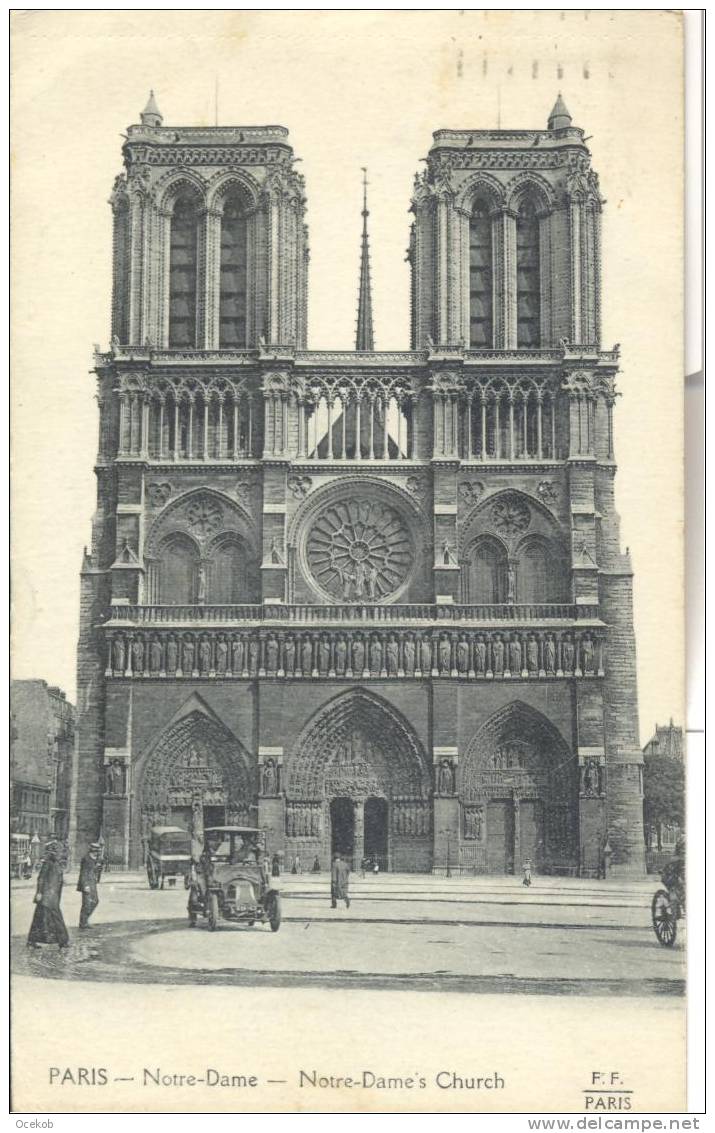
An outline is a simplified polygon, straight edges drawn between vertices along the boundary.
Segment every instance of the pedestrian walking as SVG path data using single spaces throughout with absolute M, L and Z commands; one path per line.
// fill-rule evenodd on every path
M 321 873 L 320 861 L 318 856 L 316 854 L 312 867 L 312 873 Z
M 331 875 L 331 907 L 336 909 L 338 900 L 345 900 L 346 909 L 350 907 L 349 886 L 349 877 L 350 871 L 347 862 L 343 860 L 340 854 L 335 854 L 333 861 Z
M 302 873 L 302 867 L 301 860 L 299 854 L 296 854 L 293 859 L 291 872 L 295 875 Z
M 79 929 L 87 929 L 89 919 L 99 902 L 97 890 L 97 870 L 101 848 L 100 843 L 91 843 L 87 853 L 81 860 L 77 889 L 82 895 L 82 901 L 79 924 Z
M 280 860 L 277 853 L 272 856 L 271 876 L 276 877 L 280 877 Z
M 35 909 L 27 943 L 32 947 L 44 944 L 57 944 L 61 950 L 69 945 L 69 937 L 60 906 L 63 882 L 63 876 L 59 844 L 54 840 L 46 844 L 42 864 L 38 875 L 36 892 L 34 897 Z
M 522 885 L 528 888 L 531 884 L 531 860 L 527 858 L 523 864 L 523 878 Z

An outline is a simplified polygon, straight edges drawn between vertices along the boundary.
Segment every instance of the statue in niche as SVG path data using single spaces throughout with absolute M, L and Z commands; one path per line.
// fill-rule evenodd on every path
M 582 768 L 581 773 L 581 794 L 591 797 L 600 794 L 600 770 L 598 762 L 593 759 L 588 759 Z
M 549 674 L 554 674 L 556 670 L 556 645 L 552 634 L 548 634 L 544 646 L 544 655 L 545 671 Z
M 420 642 L 420 665 L 422 673 L 430 673 L 432 666 L 432 643 L 428 637 L 423 637 Z
M 321 675 L 326 675 L 330 667 L 330 642 L 327 636 L 320 637 L 318 648 L 318 667 Z
M 399 645 L 394 635 L 391 635 L 386 646 L 386 669 L 389 676 L 396 676 L 398 671 L 399 663 Z
M 448 565 L 450 566 L 457 565 L 457 562 L 453 547 L 446 539 L 442 546 L 443 565 Z
M 199 649 L 200 673 L 205 674 L 209 672 L 211 665 L 211 646 L 208 637 L 205 636 L 201 638 Z
M 492 644 L 493 668 L 495 675 L 502 675 L 504 670 L 504 644 L 501 638 L 501 635 L 497 633 Z
M 365 658 L 365 647 L 362 639 L 359 635 L 353 642 L 352 647 L 352 666 L 354 674 L 359 675 L 363 673 Z
M 447 636 L 443 635 L 440 639 L 439 644 L 439 651 L 440 671 L 447 674 L 451 668 L 451 644 Z
M 114 639 L 113 646 L 113 664 L 114 670 L 123 673 L 125 669 L 125 650 L 123 638 L 118 636 Z
M 152 640 L 150 646 L 150 668 L 152 672 L 160 672 L 162 665 L 162 648 L 159 639 L 155 637 Z
M 516 571 L 513 563 L 510 561 L 507 567 L 507 603 L 512 604 L 516 601 Z
M 531 635 L 528 640 L 527 647 L 527 669 L 530 673 L 534 673 L 538 672 L 539 664 L 539 655 L 538 643 L 535 637 Z
M 183 639 L 182 650 L 182 668 L 183 672 L 188 673 L 192 672 L 194 667 L 195 651 L 195 647 L 193 639 L 188 635 Z
M 379 674 L 382 670 L 383 650 L 381 641 L 377 638 L 373 638 L 370 648 L 370 667 L 372 672 Z
M 443 759 L 440 764 L 438 778 L 438 792 L 440 796 L 449 796 L 453 794 L 454 788 L 454 774 L 451 762 L 447 759 Z
M 509 664 L 510 670 L 513 674 L 521 672 L 522 664 L 522 647 L 520 642 L 515 635 L 509 643 Z
M 166 648 L 166 663 L 167 671 L 171 672 L 175 672 L 178 664 L 178 648 L 176 640 L 173 635 L 169 637 Z
M 249 645 L 250 667 L 250 671 L 252 675 L 256 675 L 259 669 L 260 655 L 260 642 L 257 637 L 252 637 Z
M 289 675 L 293 675 L 295 667 L 295 642 L 292 635 L 288 635 L 285 640 L 284 647 L 284 666 L 285 672 Z
M 347 645 L 344 637 L 339 637 L 335 644 L 335 668 L 337 676 L 342 676 L 345 674 L 347 661 Z
M 144 646 L 143 641 L 139 636 L 132 641 L 132 667 L 133 671 L 138 673 L 143 672 L 144 664 Z
M 413 675 L 415 668 L 415 643 L 411 636 L 405 640 L 403 649 L 404 655 L 404 667 L 406 674 Z
M 191 743 L 188 749 L 185 761 L 185 766 L 191 768 L 202 767 L 202 758 L 198 747 L 195 743 Z
M 263 772 L 263 795 L 270 797 L 275 796 L 277 792 L 277 772 L 275 763 L 273 759 L 269 758 L 264 765 Z
M 476 640 L 475 647 L 475 669 L 478 674 L 484 674 L 486 670 L 486 646 L 483 638 L 479 635 Z
M 466 674 L 469 669 L 469 644 L 464 635 L 462 635 L 457 644 L 456 654 L 457 656 L 457 670 L 462 675 Z
M 113 796 L 122 796 L 124 793 L 124 766 L 120 760 L 114 759 L 108 765 L 106 769 L 106 794 Z
M 277 671 L 278 665 L 278 659 L 279 649 L 278 642 L 274 635 L 270 635 L 266 645 L 266 667 L 268 672 L 273 674 Z
M 581 645 L 582 669 L 583 673 L 593 673 L 594 669 L 594 651 L 592 639 L 588 635 L 582 639 Z
M 197 576 L 197 602 L 201 605 L 205 603 L 207 591 L 207 576 L 206 565 L 202 562 L 198 563 Z
M 222 675 L 226 673 L 228 665 L 228 648 L 225 635 L 220 634 L 216 646 L 216 670 L 217 674 Z
M 270 549 L 270 561 L 272 564 L 283 565 L 284 559 L 282 551 L 279 545 L 278 539 L 274 536 L 272 539 Z
M 243 640 L 240 636 L 232 639 L 232 644 L 231 648 L 232 656 L 232 672 L 235 674 L 241 674 L 243 670 L 244 654 L 244 647 Z
M 569 634 L 564 637 L 562 644 L 562 668 L 565 673 L 569 673 L 573 672 L 574 664 L 574 645 Z
M 313 645 L 310 637 L 305 637 L 303 641 L 302 650 L 302 671 L 304 675 L 309 675 L 312 673 L 313 661 Z

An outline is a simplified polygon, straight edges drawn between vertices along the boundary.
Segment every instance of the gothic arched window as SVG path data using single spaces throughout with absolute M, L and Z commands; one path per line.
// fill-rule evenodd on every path
M 196 603 L 198 568 L 198 553 L 195 545 L 189 537 L 179 533 L 168 537 L 161 546 L 159 557 L 159 592 L 161 605 L 187 605 Z
M 238 604 L 247 602 L 246 556 L 242 542 L 233 536 L 224 536 L 213 548 L 211 554 L 211 569 L 208 601 L 212 604 Z
M 245 347 L 247 339 L 246 317 L 247 271 L 247 224 L 239 199 L 234 195 L 226 200 L 223 212 L 221 226 L 221 253 L 219 343 L 220 348 Z
M 540 604 L 563 601 L 564 597 L 564 585 L 562 563 L 551 542 L 543 538 L 535 537 L 528 540 L 518 551 L 517 586 L 517 598 L 520 603 L 529 603 Z
M 169 347 L 195 347 L 197 326 L 197 265 L 198 215 L 195 203 L 191 197 L 181 197 L 175 202 L 170 229 L 169 330 Z
M 479 198 L 475 203 L 469 223 L 470 253 L 470 346 L 474 348 L 490 348 L 493 344 L 492 240 L 491 233 L 491 220 L 486 202 Z
M 468 569 L 469 602 L 476 604 L 501 604 L 507 601 L 507 556 L 504 548 L 496 539 L 486 536 L 477 540 L 471 554 Z
M 541 305 L 540 282 L 539 221 L 534 203 L 527 198 L 519 208 L 516 221 L 517 320 L 517 347 L 538 348 L 540 344 L 540 309 Z

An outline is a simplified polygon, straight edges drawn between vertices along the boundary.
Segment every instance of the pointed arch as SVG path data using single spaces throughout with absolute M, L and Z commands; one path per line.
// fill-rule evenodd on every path
M 469 800 L 484 797 L 511 797 L 516 790 L 520 797 L 537 797 L 554 802 L 568 801 L 577 786 L 577 762 L 570 745 L 552 722 L 538 710 L 520 700 L 515 700 L 495 711 L 482 725 L 470 742 L 460 768 L 462 798 Z
M 430 792 L 430 775 L 424 750 L 409 722 L 380 696 L 363 688 L 356 688 L 339 695 L 320 708 L 305 726 L 295 745 L 286 774 L 285 787 L 287 798 L 307 801 L 342 795 L 411 799 L 427 799 Z
M 224 807 L 228 822 L 247 822 L 256 787 L 251 758 L 246 748 L 200 697 L 194 695 L 150 743 L 137 762 L 135 777 L 136 793 L 139 803 L 137 816 L 143 837 L 151 825 L 169 823 L 183 819 L 179 824 L 184 825 L 193 807 Z

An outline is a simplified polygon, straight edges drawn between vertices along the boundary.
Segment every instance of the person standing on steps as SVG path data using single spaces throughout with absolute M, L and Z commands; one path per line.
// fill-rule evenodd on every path
M 97 888 L 97 877 L 99 857 L 101 847 L 99 843 L 91 843 L 80 864 L 80 870 L 77 889 L 82 895 L 82 901 L 79 924 L 79 929 L 87 929 L 89 919 L 99 903 Z

